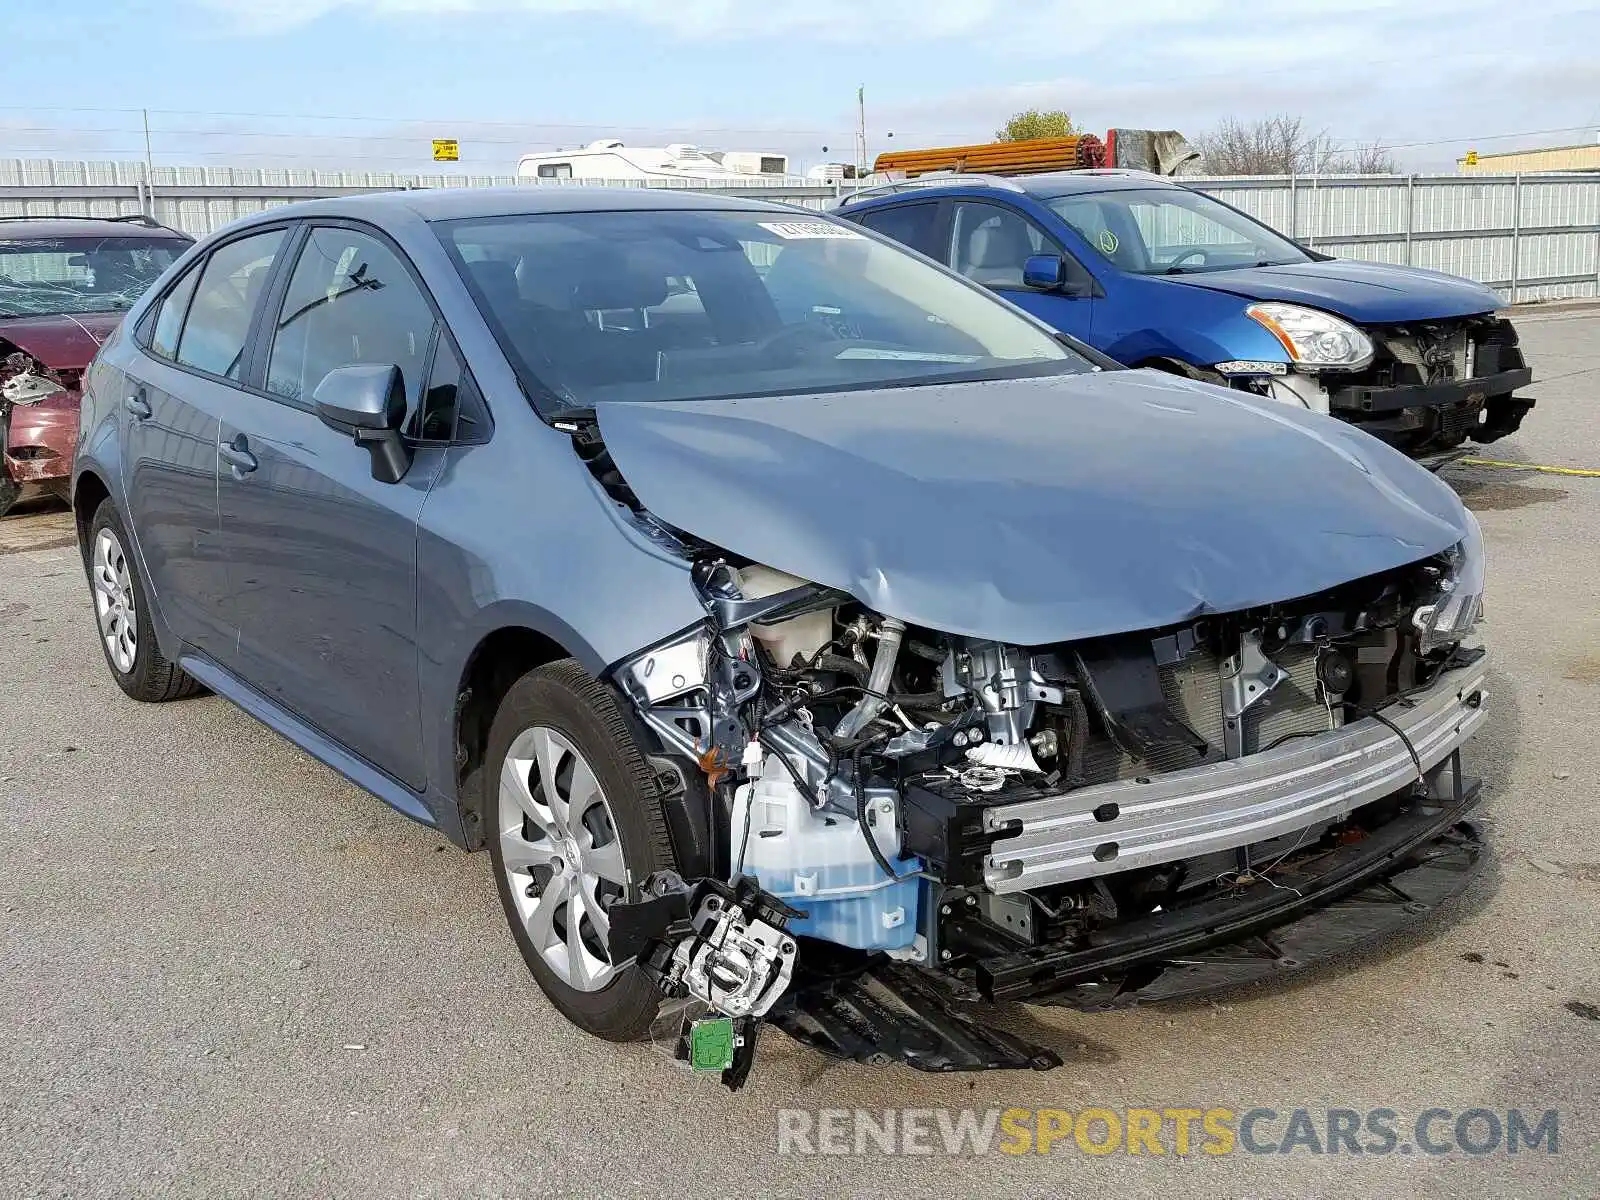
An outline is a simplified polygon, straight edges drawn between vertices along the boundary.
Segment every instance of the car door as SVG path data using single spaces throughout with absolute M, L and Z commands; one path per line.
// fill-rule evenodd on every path
M 228 587 L 226 559 L 220 541 L 217 504 L 218 443 L 221 413 L 239 386 L 246 339 L 263 286 L 287 231 L 280 227 L 252 233 L 219 245 L 172 283 L 136 336 L 139 352 L 130 356 L 123 380 L 124 503 L 149 584 L 164 620 L 177 637 L 222 661 L 233 650 L 233 621 L 226 611 Z
M 1083 265 L 1029 217 L 1011 207 L 985 201 L 957 200 L 952 203 L 945 260 L 955 271 L 989 288 L 1058 329 L 1091 344 L 1095 303 L 1090 285 L 1093 280 Z M 1024 286 L 1023 269 L 1027 257 L 1044 254 L 1062 257 L 1069 282 L 1079 285 L 1074 291 L 1044 291 Z
M 395 779 L 418 790 L 424 783 L 416 638 L 416 555 L 418 518 L 445 451 L 433 442 L 417 442 L 409 469 L 397 484 L 374 479 L 370 456 L 347 431 L 331 427 L 316 416 L 313 397 L 318 384 L 333 368 L 360 363 L 394 364 L 401 369 L 413 430 L 440 328 L 431 301 L 399 250 L 370 228 L 332 222 L 308 225 L 274 284 L 253 356 L 253 390 L 242 395 L 221 421 L 218 495 L 222 544 L 229 559 L 231 609 L 238 643 L 231 667 L 245 682 Z

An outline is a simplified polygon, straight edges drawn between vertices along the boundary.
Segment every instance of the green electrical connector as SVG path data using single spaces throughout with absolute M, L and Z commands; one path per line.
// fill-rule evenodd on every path
M 691 1024 L 689 1032 L 689 1066 L 696 1072 L 721 1073 L 733 1065 L 736 1047 L 736 1039 L 733 1019 L 726 1017 L 699 1019 Z

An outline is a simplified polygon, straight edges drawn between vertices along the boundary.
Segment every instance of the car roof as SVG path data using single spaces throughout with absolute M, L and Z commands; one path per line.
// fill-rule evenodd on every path
M 1183 190 L 1182 185 L 1164 177 L 1142 172 L 1126 172 L 1113 169 L 1091 169 L 1079 171 L 1045 174 L 1023 177 L 1015 180 L 1030 194 L 1046 198 L 1067 195 L 1101 192 L 1163 189 L 1168 190 Z
M 935 196 L 952 191 L 971 192 L 982 191 L 1002 197 L 1005 193 L 1025 194 L 1042 199 L 1071 195 L 1119 191 L 1186 190 L 1180 182 L 1145 172 L 1111 168 L 1096 168 L 1022 176 L 1001 177 L 975 174 L 965 178 L 958 174 L 919 177 L 900 189 L 873 194 L 875 189 L 866 189 L 859 201 L 847 196 L 840 207 L 849 208 L 857 203 L 877 206 Z
M 0 216 L 0 240 L 10 241 L 112 236 L 116 237 L 166 239 L 181 238 L 187 241 L 193 240 L 188 234 L 156 223 L 136 214 L 126 218 L 65 217 L 61 216 Z
M 261 216 L 270 218 L 339 214 L 381 222 L 383 214 L 398 209 L 408 210 L 425 221 L 436 221 L 548 213 L 680 210 L 731 210 L 795 214 L 797 207 L 725 194 L 715 189 L 611 188 L 529 185 L 497 188 L 446 188 L 410 189 L 359 194 L 274 208 Z

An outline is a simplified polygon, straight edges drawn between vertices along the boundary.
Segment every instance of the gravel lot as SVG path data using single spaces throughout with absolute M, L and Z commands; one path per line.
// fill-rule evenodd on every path
M 681 1072 L 648 1048 L 603 1045 L 565 1026 L 537 991 L 504 930 L 484 856 L 467 856 L 377 803 L 220 699 L 141 707 L 120 695 L 102 664 L 67 513 L 47 508 L 0 523 L 0 627 L 6 634 L 7 685 L 0 691 L 0 899 L 5 915 L 0 978 L 0 1186 L 7 1195 L 893 1194 L 1057 1195 L 1114 1188 L 1121 1193 L 1595 1196 L 1600 1169 L 1600 1004 L 1600 555 L 1600 479 L 1462 466 L 1449 474 L 1485 526 L 1490 555 L 1489 634 L 1499 667 L 1472 766 L 1489 780 L 1483 815 L 1495 862 L 1463 901 L 1410 936 L 1344 965 L 1220 1003 L 1092 1016 L 1033 1009 L 1020 1017 L 1069 1061 L 1056 1073 L 944 1077 L 831 1063 L 773 1034 L 748 1088 L 737 1096 Z M 783 1108 L 1187 1106 L 1491 1109 L 1560 1110 L 1560 1152 L 1486 1156 L 1088 1157 L 1072 1149 L 1043 1158 L 777 1157 L 776 1110 Z M 1541 401 L 1521 435 L 1492 447 L 1492 458 L 1600 469 L 1600 317 L 1593 309 L 1543 312 L 1521 322 Z

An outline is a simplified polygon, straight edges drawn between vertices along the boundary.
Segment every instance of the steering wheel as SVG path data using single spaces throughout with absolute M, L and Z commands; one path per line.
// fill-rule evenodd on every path
M 1182 263 L 1191 258 L 1199 258 L 1203 266 L 1208 260 L 1207 251 L 1202 248 L 1187 248 L 1180 251 L 1167 267 L 1168 272 L 1179 269 Z

